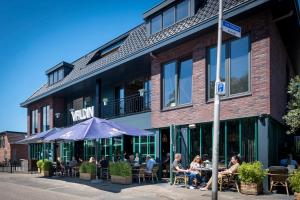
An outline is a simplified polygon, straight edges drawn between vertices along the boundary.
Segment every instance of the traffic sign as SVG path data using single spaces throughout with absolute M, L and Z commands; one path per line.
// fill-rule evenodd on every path
M 222 30 L 225 32 L 240 38 L 241 36 L 241 27 L 231 23 L 225 20 L 223 20 L 222 25 Z
M 216 82 L 216 86 L 217 94 L 220 95 L 225 95 L 226 93 L 226 87 L 225 82 Z

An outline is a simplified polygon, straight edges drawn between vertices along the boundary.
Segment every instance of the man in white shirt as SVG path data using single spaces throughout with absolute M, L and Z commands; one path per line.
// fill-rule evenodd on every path
M 155 160 L 150 157 L 152 156 L 148 155 L 146 157 L 146 173 L 152 173 L 152 171 L 154 164 L 156 164 Z

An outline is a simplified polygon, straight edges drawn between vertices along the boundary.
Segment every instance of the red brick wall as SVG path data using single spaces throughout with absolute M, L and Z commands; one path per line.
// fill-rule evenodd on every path
M 11 148 L 9 143 L 8 142 L 7 136 L 3 137 L 5 138 L 5 146 L 4 148 L 0 148 L 0 162 L 3 162 L 4 160 L 5 150 L 6 152 L 6 157 L 9 161 L 11 157 Z M 1 138 L 3 136 L 1 135 L 0 135 Z
M 217 32 L 210 32 L 198 36 L 197 38 L 184 43 L 174 48 L 163 52 L 157 55 L 157 59 L 153 59 L 151 69 L 153 89 L 152 94 L 152 126 L 155 128 L 168 126 L 171 124 L 179 125 L 211 121 L 213 120 L 213 102 L 206 102 L 206 48 L 217 44 Z M 270 35 L 269 24 L 271 20 L 271 16 L 269 11 L 265 11 L 238 22 L 234 22 L 241 26 L 244 33 L 250 34 L 251 46 L 251 94 L 246 96 L 224 100 L 221 102 L 221 120 L 252 116 L 256 116 L 260 114 L 270 114 L 270 77 L 270 49 Z M 187 55 L 192 55 L 193 61 L 193 94 L 192 98 L 193 106 L 165 111 L 161 111 L 161 67 L 162 63 Z M 228 39 L 229 35 L 224 35 L 224 40 Z
M 16 151 L 16 160 L 23 159 L 28 159 L 28 145 L 22 144 L 11 144 L 11 150 L 10 148 L 11 152 L 11 159 L 13 159 L 13 152 Z
M 38 109 L 38 122 L 39 120 L 38 127 L 38 132 L 41 132 L 42 130 L 42 108 L 45 106 L 50 105 L 50 128 L 52 128 L 55 126 L 57 126 L 58 127 L 63 125 L 63 120 L 61 119 L 56 121 L 59 122 L 57 125 L 54 124 L 56 120 L 55 119 L 55 113 L 59 113 L 63 114 L 64 110 L 64 100 L 60 98 L 47 97 L 39 101 L 29 105 L 27 109 L 27 124 L 28 128 L 27 130 L 27 134 L 31 135 L 31 111 L 34 110 Z

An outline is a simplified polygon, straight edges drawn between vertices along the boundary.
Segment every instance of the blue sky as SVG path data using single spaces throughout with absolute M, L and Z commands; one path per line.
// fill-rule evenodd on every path
M 112 39 L 138 25 L 143 21 L 142 14 L 148 9 L 160 2 L 162 0 L 91 0 L 87 1 L 81 0 L 64 1 L 60 0 L 1 0 L 0 7 L 0 23 L 1 27 L 0 36 L 0 92 L 1 96 L 0 101 L 0 131 L 8 130 L 17 131 L 26 131 L 27 127 L 26 110 L 18 105 L 22 102 L 47 81 L 45 71 L 63 60 L 69 62 L 73 61 Z

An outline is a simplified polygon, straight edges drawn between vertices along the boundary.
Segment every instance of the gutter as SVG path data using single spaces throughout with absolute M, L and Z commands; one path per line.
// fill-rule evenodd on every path
M 206 20 L 179 33 L 156 44 L 133 53 L 124 58 L 120 62 L 120 60 L 113 62 L 106 66 L 91 72 L 82 77 L 77 78 L 66 84 L 62 86 L 49 91 L 39 96 L 33 98 L 20 104 L 21 107 L 25 107 L 29 104 L 48 96 L 59 91 L 85 80 L 102 73 L 108 70 L 125 63 L 129 61 L 144 55 L 152 52 L 153 51 L 179 40 L 194 34 L 214 25 L 218 23 L 218 16 L 216 15 Z M 224 19 L 230 18 L 234 16 L 242 13 L 263 4 L 271 0 L 252 0 L 252 1 L 241 4 L 235 7 L 228 10 L 224 11 L 223 18 Z

